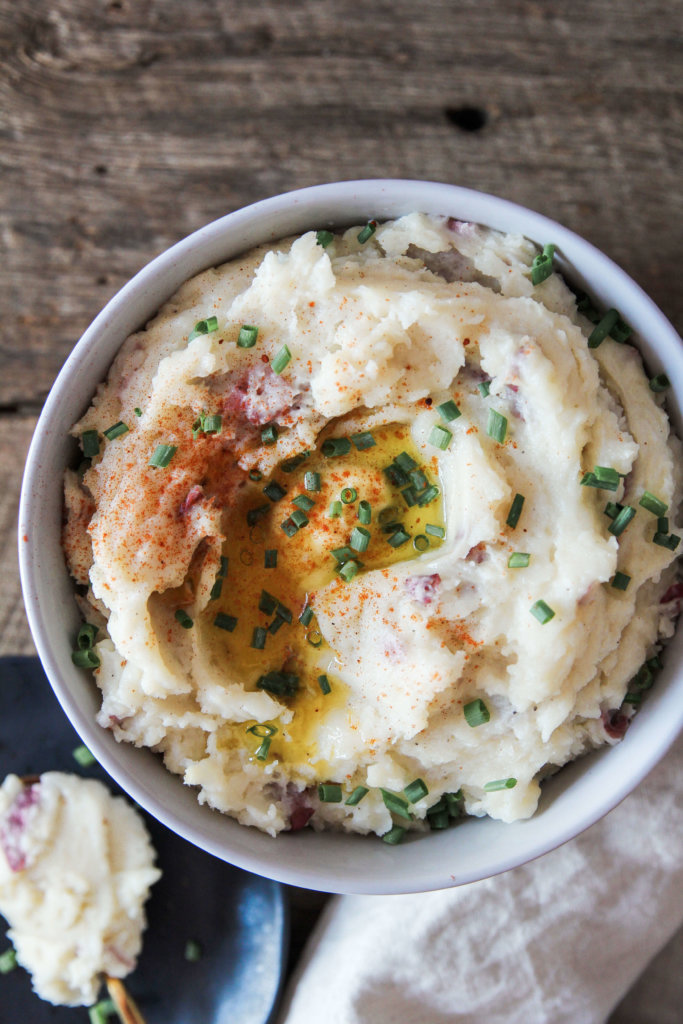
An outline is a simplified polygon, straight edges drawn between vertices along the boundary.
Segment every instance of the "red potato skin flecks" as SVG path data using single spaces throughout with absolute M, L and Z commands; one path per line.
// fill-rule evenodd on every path
M 616 709 L 602 713 L 602 720 L 605 731 L 607 735 L 614 739 L 622 739 L 630 723 L 630 719 L 622 712 Z
M 442 579 L 438 573 L 425 576 L 416 575 L 407 577 L 405 581 L 405 586 L 412 599 L 421 604 L 428 605 L 432 603 L 436 597 Z
M 26 858 L 20 844 L 20 838 L 27 824 L 29 809 L 37 805 L 40 798 L 39 782 L 25 787 L 18 795 L 8 810 L 0 826 L 0 846 L 7 860 L 8 865 L 13 872 L 22 871 L 26 866 Z

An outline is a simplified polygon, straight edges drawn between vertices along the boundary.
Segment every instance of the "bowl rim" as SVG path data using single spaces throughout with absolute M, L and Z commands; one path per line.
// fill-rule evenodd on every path
M 342 848 L 348 837 L 326 832 L 340 842 L 341 860 L 330 867 L 305 858 L 294 864 L 279 859 L 277 844 L 256 853 L 249 843 L 227 842 L 190 823 L 173 806 L 159 805 L 159 798 L 140 773 L 131 771 L 128 752 L 118 758 L 114 740 L 86 713 L 74 695 L 62 663 L 50 641 L 43 577 L 32 534 L 37 506 L 46 496 L 45 449 L 60 443 L 54 437 L 55 427 L 81 374 L 84 358 L 97 354 L 98 341 L 118 320 L 125 319 L 125 310 L 155 291 L 155 284 L 167 274 L 179 278 L 175 289 L 154 302 L 157 307 L 198 270 L 185 271 L 199 253 L 211 255 L 222 247 L 231 259 L 246 249 L 231 250 L 229 240 L 259 228 L 263 242 L 275 241 L 287 234 L 277 226 L 296 218 L 312 227 L 358 223 L 360 218 L 324 217 L 325 209 L 364 207 L 372 217 L 383 205 L 404 206 L 404 210 L 467 209 L 468 220 L 525 235 L 539 244 L 557 243 L 560 268 L 570 270 L 574 281 L 599 298 L 620 294 L 620 313 L 636 327 L 655 371 L 666 369 L 672 382 L 673 406 L 677 386 L 683 393 L 683 344 L 670 322 L 636 282 L 595 246 L 549 218 L 503 198 L 455 185 L 429 181 L 394 179 L 362 179 L 311 186 L 264 199 L 218 218 L 171 246 L 146 264 L 112 297 L 78 341 L 55 380 L 39 418 L 29 450 L 21 490 L 19 514 L 19 566 L 27 616 L 38 654 L 61 707 L 104 768 L 138 803 L 175 832 L 209 852 L 240 867 L 294 885 L 331 892 L 391 894 L 434 890 L 489 877 L 537 858 L 581 833 L 624 799 L 662 758 L 683 727 L 683 700 L 672 700 L 667 694 L 683 696 L 683 675 L 666 666 L 656 689 L 628 732 L 641 737 L 638 758 L 624 757 L 625 743 L 586 756 L 572 766 L 607 753 L 614 762 L 611 786 L 573 813 L 570 821 L 550 818 L 550 830 L 534 829 L 525 822 L 503 826 L 507 830 L 527 827 L 527 837 L 490 855 L 486 865 L 453 872 L 452 865 L 421 867 L 408 878 L 393 870 L 385 877 L 358 877 L 357 856 L 345 856 Z M 98 354 L 105 373 L 115 352 L 134 327 L 121 334 L 116 346 Z M 580 780 L 593 773 L 601 778 L 600 759 L 583 770 Z M 680 409 L 672 408 L 672 419 L 681 434 Z M 178 785 L 183 787 L 182 779 L 161 768 Z M 74 423 L 81 407 L 70 406 Z M 222 261 L 211 258 L 201 266 L 205 268 Z M 614 778 L 618 763 L 622 774 Z M 91 402 L 94 387 L 85 398 Z M 647 740 L 656 733 L 657 742 Z

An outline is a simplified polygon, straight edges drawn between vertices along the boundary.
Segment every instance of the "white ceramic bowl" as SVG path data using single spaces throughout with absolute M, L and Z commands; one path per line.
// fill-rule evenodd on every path
M 365 222 L 369 218 L 388 219 L 416 210 L 482 223 L 503 231 L 521 233 L 540 244 L 555 242 L 560 265 L 575 285 L 586 288 L 604 308 L 617 307 L 635 331 L 650 374 L 666 371 L 673 385 L 668 401 L 671 417 L 680 435 L 683 391 L 683 344 L 660 310 L 619 267 L 581 238 L 551 220 L 499 198 L 448 185 L 421 181 L 373 180 L 328 184 L 277 196 L 228 215 L 197 231 L 149 263 L 112 299 L 81 338 L 58 377 L 44 407 L 28 457 L 21 498 L 19 533 L 21 578 L 29 622 L 42 663 L 66 715 L 102 765 L 135 800 L 168 827 L 204 849 L 240 867 L 295 885 L 325 891 L 387 894 L 438 889 L 490 876 L 535 858 L 575 836 L 610 810 L 640 782 L 673 742 L 683 724 L 683 629 L 667 648 L 664 668 L 621 744 L 578 760 L 545 784 L 539 810 L 531 820 L 512 824 L 473 818 L 449 830 L 412 837 L 398 847 L 390 847 L 375 838 L 304 831 L 273 838 L 199 805 L 193 791 L 164 769 L 160 759 L 148 751 L 121 744 L 94 722 L 100 695 L 89 674 L 73 666 L 69 653 L 79 619 L 60 545 L 63 469 L 75 458 L 75 444 L 67 432 L 86 408 L 124 338 L 147 321 L 185 280 L 256 245 L 309 229 Z

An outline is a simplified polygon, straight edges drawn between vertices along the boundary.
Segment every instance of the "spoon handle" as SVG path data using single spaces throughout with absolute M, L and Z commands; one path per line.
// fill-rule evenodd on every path
M 107 989 L 110 997 L 114 1003 L 121 1019 L 126 1024 L 145 1024 L 145 1021 L 140 1011 L 120 979 L 105 976 L 105 980 Z

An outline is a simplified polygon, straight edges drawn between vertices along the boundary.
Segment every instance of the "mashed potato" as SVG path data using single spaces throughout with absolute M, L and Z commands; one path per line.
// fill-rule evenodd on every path
M 185 284 L 146 328 L 127 340 L 87 413 L 74 429 L 90 458 L 80 472 L 67 473 L 64 545 L 87 618 L 101 629 L 92 655 L 103 704 L 97 720 L 120 740 L 153 748 L 209 805 L 272 834 L 306 824 L 401 837 L 400 828 L 442 827 L 459 811 L 513 821 L 534 813 L 543 776 L 593 747 L 616 741 L 653 674 L 661 639 L 672 632 L 678 449 L 660 399 L 649 386 L 636 347 L 609 338 L 590 348 L 591 324 L 558 273 L 534 285 L 529 271 L 538 249 L 527 239 L 460 222 L 412 214 L 397 221 L 338 234 L 310 232 L 203 273 Z
M 96 1001 L 104 974 L 119 979 L 132 972 L 141 948 L 141 935 L 145 926 L 144 903 L 160 873 L 153 865 L 154 853 L 144 825 L 133 809 L 120 798 L 113 797 L 102 783 L 58 772 L 47 772 L 35 783 L 25 785 L 16 775 L 9 775 L 0 788 L 0 911 L 10 924 L 8 935 L 15 947 L 18 961 L 32 974 L 33 988 L 40 997 L 57 1005 L 91 1005 Z

